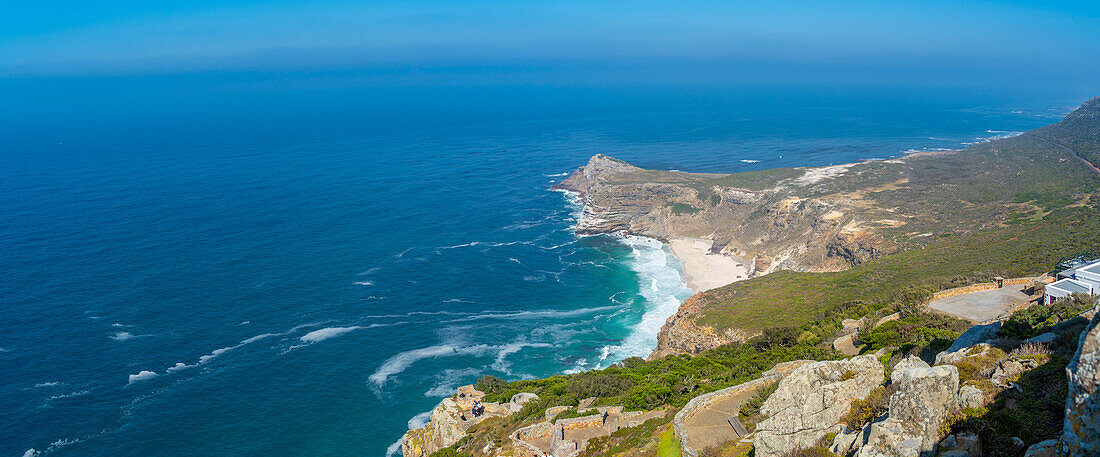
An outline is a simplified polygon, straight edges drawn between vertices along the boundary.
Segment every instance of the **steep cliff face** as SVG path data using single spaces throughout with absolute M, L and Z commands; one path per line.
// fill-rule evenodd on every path
M 904 225 L 896 216 L 887 217 L 888 211 L 878 210 L 859 194 L 813 196 L 824 192 L 822 185 L 847 173 L 852 166 L 782 170 L 755 176 L 690 173 L 643 169 L 604 155 L 597 155 L 555 188 L 577 192 L 584 203 L 583 216 L 576 228 L 582 235 L 623 231 L 664 240 L 681 237 L 713 239 L 721 251 L 752 260 L 752 275 L 765 274 L 777 268 L 811 271 L 835 271 L 894 250 L 892 244 L 876 233 L 880 228 Z

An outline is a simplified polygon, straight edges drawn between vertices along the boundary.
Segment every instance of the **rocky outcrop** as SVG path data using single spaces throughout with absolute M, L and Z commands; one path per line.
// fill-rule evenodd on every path
M 994 338 L 1000 330 L 1002 324 L 999 320 L 988 324 L 972 326 L 959 336 L 945 352 L 951 353 L 968 348 L 977 344 L 986 342 Z
M 812 447 L 828 433 L 834 431 L 839 421 L 849 410 L 853 399 L 866 397 L 870 392 L 881 384 L 884 378 L 884 367 L 874 356 L 866 355 L 842 361 L 830 361 L 818 362 L 800 367 L 783 379 L 776 390 L 761 407 L 761 414 L 767 418 L 757 424 L 754 441 L 757 455 L 763 457 L 780 455 L 795 449 Z
M 740 342 L 752 337 L 756 333 L 739 332 L 735 330 L 725 333 L 719 332 L 712 328 L 696 324 L 696 315 L 704 311 L 707 301 L 701 294 L 695 294 L 682 303 L 675 314 L 667 319 L 657 335 L 657 345 L 648 357 L 649 360 L 656 360 L 668 355 L 685 353 L 694 355 L 709 349 L 734 342 Z
M 1079 345 L 1074 357 L 1067 368 L 1069 391 L 1066 402 L 1065 418 L 1062 441 L 1069 456 L 1091 456 L 1100 455 L 1100 396 L 1097 391 L 1100 386 L 1100 314 L 1094 314 L 1089 324 L 1080 336 Z
M 432 410 L 429 423 L 421 428 L 409 430 L 401 439 L 402 455 L 406 457 L 424 457 L 443 448 L 450 446 L 465 437 L 470 427 L 490 417 L 506 417 L 519 410 L 525 402 L 538 398 L 536 394 L 522 393 L 513 396 L 510 402 L 505 404 L 481 402 L 485 409 L 484 414 L 475 418 L 471 413 L 472 404 L 475 400 L 480 402 L 485 395 L 470 385 L 458 387 L 456 394 L 443 400 Z
M 891 373 L 891 382 L 900 384 L 908 373 L 911 368 L 929 368 L 930 366 L 920 358 L 914 355 L 911 355 L 898 362 Z
M 929 367 L 925 364 L 910 360 L 900 371 L 895 367 L 896 378 L 899 383 L 898 390 L 890 398 L 888 415 L 858 430 L 846 430 L 834 439 L 830 450 L 842 455 L 853 454 L 858 457 L 915 457 L 932 454 L 939 440 L 938 429 L 945 417 L 957 408 L 959 392 L 959 381 L 957 368 L 951 365 Z M 962 437 L 962 446 L 954 436 L 947 447 L 967 450 L 978 444 L 969 442 L 968 437 Z
M 909 369 L 903 377 L 898 391 L 891 397 L 888 419 L 880 423 L 872 424 L 869 435 L 867 451 L 861 448 L 860 457 L 867 457 L 881 451 L 889 455 L 892 449 L 898 455 L 906 455 L 901 448 L 895 448 L 894 443 L 905 443 L 902 447 L 906 449 L 915 441 L 919 452 L 928 452 L 933 451 L 938 440 L 938 428 L 947 414 L 956 408 L 959 379 L 957 368 L 951 365 L 943 365 L 934 367 L 916 367 Z M 904 439 L 899 439 L 904 435 L 898 435 L 889 427 L 896 427 L 905 430 Z

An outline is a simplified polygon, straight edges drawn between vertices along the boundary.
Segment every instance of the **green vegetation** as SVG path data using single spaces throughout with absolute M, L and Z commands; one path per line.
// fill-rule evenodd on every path
M 756 330 L 772 326 L 796 326 L 813 325 L 818 318 L 839 307 L 849 306 L 857 301 L 870 307 L 896 309 L 911 308 L 927 300 L 934 291 L 986 281 L 995 276 L 1019 277 L 1037 273 L 1053 267 L 1055 259 L 1084 249 L 1100 247 L 1100 240 L 1083 234 L 1100 233 L 1100 208 L 1086 206 L 1057 209 L 1038 222 L 983 232 L 937 239 L 928 246 L 875 259 L 842 272 L 824 273 L 807 273 L 781 270 L 761 277 L 738 282 L 703 293 L 700 297 L 708 302 L 697 322 L 721 330 L 732 328 Z
M 1009 320 L 1003 323 L 999 335 L 1006 338 L 1025 339 L 1050 331 L 1054 326 L 1066 320 L 1074 317 L 1092 306 L 1093 300 L 1085 295 L 1075 294 L 1071 296 L 1056 300 L 1049 306 L 1035 305 L 1014 313 Z
M 982 438 L 983 446 L 987 455 L 1000 456 L 1020 456 L 1026 448 L 1017 446 L 1011 442 L 1011 437 L 1019 437 L 1028 445 L 1059 436 L 1062 431 L 1067 390 L 1067 380 L 1065 375 L 1066 359 L 1054 355 L 1044 364 L 1022 375 L 1016 383 L 1017 387 L 1000 391 L 988 409 L 966 411 L 949 419 L 955 423 L 948 425 L 955 431 L 969 431 L 977 434 Z
M 664 417 L 651 419 L 639 426 L 620 429 L 607 436 L 590 439 L 580 457 L 620 455 L 626 452 L 649 448 L 655 443 L 659 450 L 662 434 L 672 432 L 671 421 L 673 415 L 669 414 Z M 676 443 L 676 455 L 680 456 L 678 439 Z M 664 426 L 669 431 L 660 433 L 656 432 Z
M 659 435 L 660 440 L 657 447 L 657 457 L 682 457 L 682 451 L 679 438 L 675 434 L 674 429 L 670 427 L 664 432 Z
M 526 403 L 523 409 L 512 417 L 518 418 L 533 417 L 543 413 L 548 406 L 575 406 L 582 398 L 599 397 L 598 404 L 622 404 L 629 410 L 649 410 L 668 404 L 678 408 L 697 395 L 752 380 L 778 363 L 802 359 L 822 360 L 839 358 L 840 354 L 804 342 L 800 343 L 791 329 L 778 329 L 744 343 L 725 346 L 707 351 L 697 356 L 678 355 L 648 362 L 638 358 L 631 358 L 603 370 L 556 376 L 543 379 L 514 381 L 485 392 L 487 401 L 505 401 L 521 391 L 537 393 L 541 399 Z
M 763 190 L 776 187 L 781 181 L 798 177 L 804 174 L 805 170 L 794 168 L 776 168 L 770 169 L 738 173 L 719 178 L 713 179 L 707 182 L 708 186 L 714 185 L 739 188 L 751 190 Z
M 872 351 L 888 347 L 896 347 L 901 349 L 902 353 L 909 353 L 916 349 L 930 348 L 931 352 L 938 352 L 948 348 L 953 341 L 964 331 L 969 328 L 970 324 L 954 317 L 927 312 L 921 312 L 887 322 L 867 332 L 860 334 L 859 338 L 865 345 L 863 352 Z
M 595 409 L 589 409 L 579 410 L 575 408 L 572 408 L 567 410 L 560 413 L 554 417 L 553 423 L 556 423 L 560 420 L 578 417 L 583 417 L 590 416 L 598 414 L 598 411 Z
M 669 205 L 671 209 L 672 214 L 693 214 L 702 210 L 700 209 L 688 204 L 680 203 L 672 203 Z
M 884 387 L 879 387 L 871 391 L 867 398 L 863 399 L 856 398 L 852 401 L 850 411 L 839 421 L 848 425 L 849 429 L 855 429 L 860 428 L 870 423 L 875 419 L 888 411 L 890 396 L 897 391 L 898 384 L 891 384 Z
M 759 414 L 762 405 L 777 389 L 779 385 L 778 381 L 763 387 L 756 391 L 753 396 L 741 403 L 739 411 L 739 420 L 745 421 Z
M 453 447 L 446 447 L 430 454 L 429 457 L 472 457 L 471 454 L 465 453 L 458 451 Z

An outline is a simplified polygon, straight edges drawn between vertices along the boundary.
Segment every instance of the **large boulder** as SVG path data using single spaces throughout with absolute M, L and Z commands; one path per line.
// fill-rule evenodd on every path
M 958 351 L 972 346 L 976 344 L 985 342 L 995 338 L 999 331 L 1002 323 L 998 321 L 992 323 L 972 326 L 957 338 L 945 352 L 949 353 Z
M 824 361 L 801 366 L 781 381 L 777 389 L 761 407 L 761 414 L 767 418 L 757 424 L 754 441 L 757 456 L 764 457 L 780 455 L 794 449 L 812 447 L 828 433 L 834 431 L 839 421 L 849 410 L 852 400 L 856 398 L 866 398 L 871 391 L 882 384 L 885 371 L 883 366 L 874 356 L 864 355 L 841 361 Z
M 939 427 L 945 417 L 957 407 L 958 383 L 958 372 L 956 366 L 947 365 L 932 367 L 915 367 L 907 369 L 901 376 L 898 391 L 891 396 L 888 415 L 886 419 L 872 423 L 861 432 L 863 440 L 847 445 L 834 441 L 833 450 L 842 450 L 858 447 L 857 457 L 916 457 L 932 453 L 936 447 Z
M 958 404 L 959 408 L 978 408 L 984 405 L 985 401 L 985 393 L 980 389 L 971 385 L 967 385 L 960 388 L 958 395 Z
M 923 368 L 931 367 L 928 364 L 918 357 L 914 355 L 910 355 L 910 356 L 899 361 L 891 373 L 891 382 L 898 383 L 902 382 L 902 379 L 908 371 L 909 369 L 918 367 Z
M 1067 368 L 1069 384 L 1062 440 L 1069 456 L 1093 456 L 1100 455 L 1100 398 L 1097 391 L 1100 386 L 1100 314 L 1095 314 L 1081 335 L 1076 353 Z
M 1023 457 L 1054 457 L 1058 456 L 1058 450 L 1059 444 L 1057 440 L 1047 440 L 1035 444 L 1028 448 Z
M 513 412 L 517 412 L 521 410 L 523 405 L 529 401 L 538 400 L 539 396 L 533 393 L 525 392 L 520 392 L 520 393 L 513 395 L 506 407 Z

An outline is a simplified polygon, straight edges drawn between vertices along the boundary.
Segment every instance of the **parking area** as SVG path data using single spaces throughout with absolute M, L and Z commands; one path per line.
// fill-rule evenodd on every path
M 1030 298 L 1023 290 L 1022 286 L 1007 286 L 1000 289 L 983 290 L 944 298 L 929 303 L 927 307 L 978 323 L 993 319 L 1019 305 L 1027 302 Z

